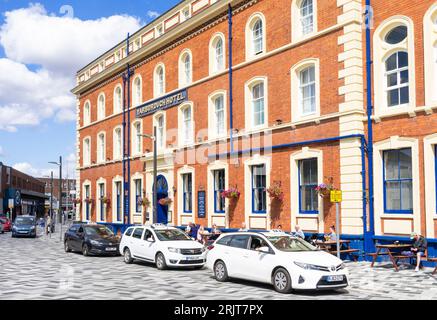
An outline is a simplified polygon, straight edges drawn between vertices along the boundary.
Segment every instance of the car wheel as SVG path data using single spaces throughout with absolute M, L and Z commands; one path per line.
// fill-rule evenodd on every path
M 158 253 L 156 257 L 156 265 L 159 270 L 163 270 L 167 269 L 167 266 L 165 258 L 163 254 L 162 253 Z
M 67 253 L 71 252 L 71 248 L 69 246 L 68 241 L 65 241 L 64 244 L 64 249 L 66 253 Z
M 289 293 L 292 291 L 291 278 L 288 272 L 283 268 L 278 268 L 273 275 L 272 281 L 274 287 L 277 292 L 282 293 Z
M 89 246 L 86 244 L 84 244 L 82 248 L 82 252 L 83 256 L 89 256 Z
M 133 261 L 133 257 L 132 259 L 131 253 L 129 249 L 130 248 L 126 248 L 124 251 L 124 262 L 127 264 L 131 264 Z
M 225 263 L 222 261 L 218 261 L 214 266 L 214 273 L 216 280 L 220 282 L 224 282 L 228 280 L 229 277 L 228 276 L 227 269 Z

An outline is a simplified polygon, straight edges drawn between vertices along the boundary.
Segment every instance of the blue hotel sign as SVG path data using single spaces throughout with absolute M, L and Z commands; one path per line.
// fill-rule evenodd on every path
M 136 117 L 141 118 L 154 113 L 161 110 L 165 110 L 180 104 L 188 100 L 188 93 L 187 89 L 185 89 L 166 96 L 152 101 L 140 106 L 136 110 Z
M 198 218 L 205 218 L 206 216 L 206 192 L 204 191 L 198 191 Z

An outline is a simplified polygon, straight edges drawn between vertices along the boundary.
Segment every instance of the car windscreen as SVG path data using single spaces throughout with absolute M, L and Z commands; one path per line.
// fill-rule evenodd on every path
M 162 241 L 172 241 L 187 240 L 191 240 L 191 238 L 181 231 L 177 229 L 170 229 L 168 230 L 155 230 L 156 235 L 159 240 Z
M 15 224 L 18 225 L 30 225 L 35 224 L 35 219 L 32 217 L 17 217 L 15 221 Z
M 103 227 L 84 227 L 85 233 L 89 236 L 95 236 L 106 237 L 113 236 L 114 234 L 111 230 L 106 227 L 102 226 Z
M 281 251 L 290 252 L 314 251 L 317 251 L 317 248 L 316 248 L 310 244 L 301 239 L 288 236 L 269 236 L 268 238 L 275 248 Z

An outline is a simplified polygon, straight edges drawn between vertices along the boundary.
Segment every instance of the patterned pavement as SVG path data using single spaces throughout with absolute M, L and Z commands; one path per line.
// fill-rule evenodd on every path
M 180 270 L 158 271 L 154 266 L 145 263 L 125 264 L 122 257 L 84 257 L 80 254 L 65 253 L 58 233 L 49 238 L 43 234 L 36 239 L 14 239 L 8 234 L 2 234 L 0 238 L 0 270 L 2 277 L 0 284 L 0 299 L 16 300 L 49 299 L 67 299 L 98 300 L 102 299 L 121 300 L 144 299 L 168 300 L 175 299 L 200 300 L 204 299 L 223 300 L 235 299 L 240 300 L 262 299 L 271 300 L 306 300 L 357 299 L 361 300 L 374 299 L 437 299 L 437 275 L 433 277 L 430 269 L 417 273 L 405 265 L 400 272 L 396 272 L 386 264 L 380 264 L 373 268 L 367 262 L 347 263 L 351 276 L 351 286 L 346 289 L 334 292 L 298 292 L 288 295 L 277 294 L 271 286 L 237 280 L 225 283 L 219 283 L 212 277 L 212 273 L 206 269 L 198 270 Z

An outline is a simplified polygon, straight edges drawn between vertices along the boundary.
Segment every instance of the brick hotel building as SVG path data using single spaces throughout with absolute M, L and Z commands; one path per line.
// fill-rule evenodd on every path
M 73 93 L 77 96 L 77 188 L 80 204 L 77 208 L 82 220 L 118 225 L 150 222 L 152 206 L 143 206 L 140 201 L 146 198 L 152 201 L 153 175 L 153 142 L 146 138 L 139 138 L 138 134 L 153 134 L 155 126 L 158 149 L 158 198 L 170 198 L 173 202 L 158 206 L 158 222 L 186 225 L 190 220 L 209 227 L 214 223 L 223 228 L 239 228 L 243 220 L 250 229 L 270 229 L 280 224 L 288 231 L 297 223 L 307 232 L 324 233 L 335 221 L 335 206 L 314 191 L 316 186 L 329 180 L 344 193 L 341 208 L 341 233 L 357 240 L 408 236 L 413 230 L 434 239 L 437 233 L 436 174 L 437 116 L 437 3 L 433 0 L 373 0 L 368 3 L 362 0 L 185 0 L 80 70 Z M 241 194 L 237 200 L 221 198 L 220 192 L 235 187 Z M 266 189 L 273 186 L 279 187 L 284 196 L 282 201 L 270 197 Z

